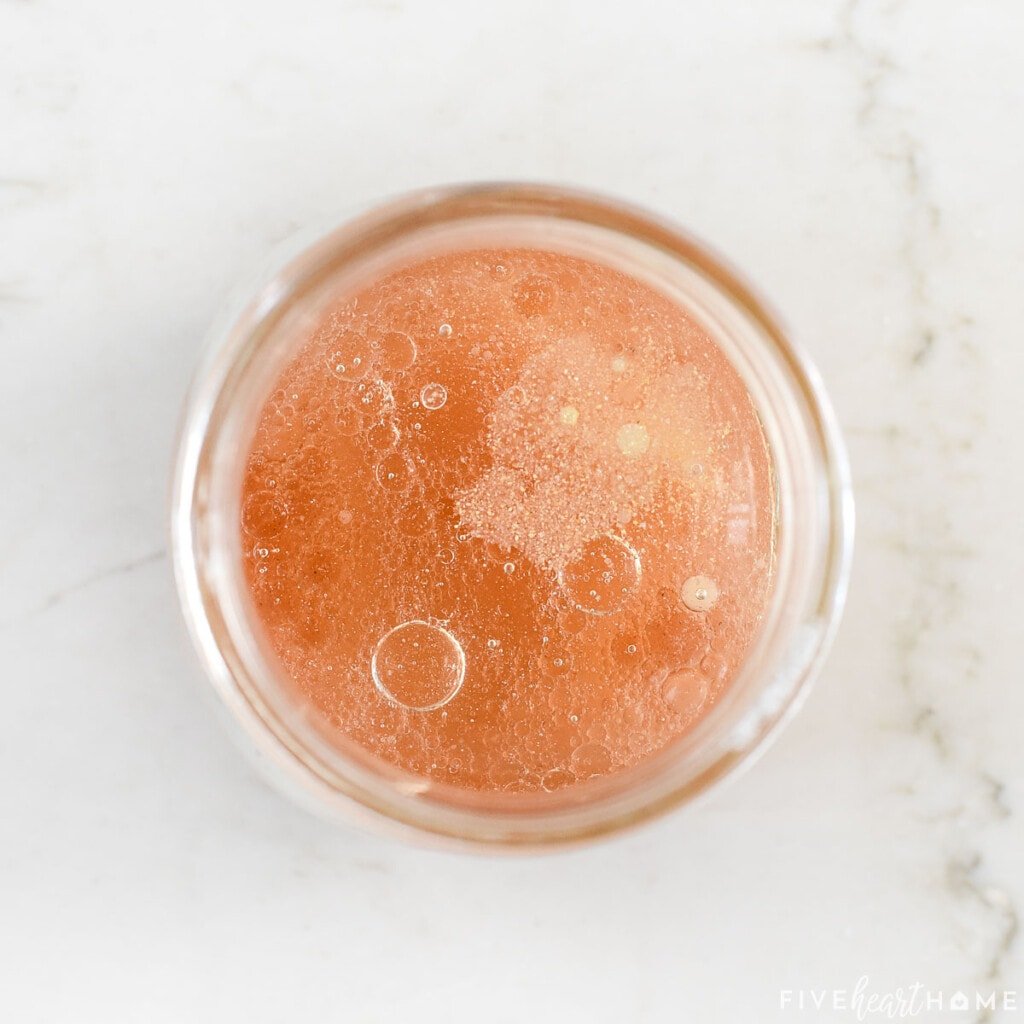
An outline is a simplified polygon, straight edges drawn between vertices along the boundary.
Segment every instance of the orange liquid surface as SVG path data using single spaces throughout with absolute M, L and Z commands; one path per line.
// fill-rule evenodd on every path
M 241 522 L 245 569 L 258 620 L 286 675 L 342 736 L 411 773 L 479 790 L 552 790 L 633 765 L 692 728 L 718 698 L 743 660 L 765 608 L 771 582 L 773 495 L 768 450 L 749 395 L 735 370 L 703 329 L 679 305 L 644 283 L 599 264 L 535 249 L 452 252 L 391 274 L 355 295 L 340 296 L 281 375 L 260 416 L 244 477 Z

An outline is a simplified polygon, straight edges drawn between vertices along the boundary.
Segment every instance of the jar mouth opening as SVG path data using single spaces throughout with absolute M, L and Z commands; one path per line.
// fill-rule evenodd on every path
M 400 198 L 336 229 L 283 263 L 220 318 L 190 394 L 180 437 L 172 501 L 172 544 L 178 589 L 187 624 L 208 674 L 232 714 L 297 795 L 321 810 L 357 816 L 404 834 L 442 837 L 469 845 L 538 847 L 582 841 L 639 823 L 697 795 L 750 758 L 798 706 L 835 630 L 844 598 L 852 546 L 852 500 L 848 468 L 834 416 L 817 378 L 768 307 L 733 269 L 692 236 L 653 215 L 609 199 L 556 187 L 511 183 L 434 188 Z M 312 295 L 348 274 L 353 281 L 371 279 L 410 253 L 453 248 L 481 238 L 534 238 L 533 246 L 575 251 L 586 245 L 592 257 L 644 279 L 697 313 L 744 378 L 762 420 L 775 470 L 780 522 L 774 590 L 760 630 L 739 672 L 710 711 L 688 732 L 635 766 L 549 794 L 499 794 L 470 790 L 411 775 L 342 740 L 312 707 L 306 707 L 282 686 L 246 609 L 231 517 L 217 513 L 239 480 L 239 438 L 283 356 L 281 325 L 307 314 Z

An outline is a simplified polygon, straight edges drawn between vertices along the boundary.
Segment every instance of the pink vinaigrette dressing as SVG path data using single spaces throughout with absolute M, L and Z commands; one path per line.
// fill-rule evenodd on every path
M 684 309 L 644 282 L 594 262 L 535 249 L 479 249 L 431 257 L 335 301 L 279 378 L 260 415 L 246 463 L 241 518 L 245 573 L 259 624 L 289 680 L 342 736 L 407 772 L 475 790 L 551 791 L 636 764 L 692 728 L 711 708 L 742 663 L 768 601 L 772 572 L 774 491 L 767 444 L 746 386 L 711 338 Z

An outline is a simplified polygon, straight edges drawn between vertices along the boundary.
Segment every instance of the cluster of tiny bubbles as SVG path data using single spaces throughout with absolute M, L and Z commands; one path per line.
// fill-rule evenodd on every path
M 384 380 L 377 380 L 368 386 L 365 382 L 358 384 L 358 402 L 365 414 L 372 417 L 382 416 L 394 407 L 394 398 L 390 387 Z
M 462 646 L 452 633 L 440 626 L 421 620 L 410 620 L 393 627 L 378 642 L 371 658 L 371 674 L 378 691 L 393 704 L 414 711 L 431 711 L 441 708 L 457 695 L 464 681 L 466 661 Z
M 714 608 L 717 602 L 719 594 L 716 582 L 708 576 L 697 575 L 689 578 L 683 584 L 680 594 L 682 600 L 688 609 L 695 612 L 706 612 Z
M 440 383 L 432 382 L 425 385 L 420 392 L 420 400 L 424 408 L 432 411 L 436 411 L 444 406 L 448 397 L 446 388 Z
M 644 424 L 635 422 L 623 424 L 619 429 L 616 436 L 617 446 L 622 454 L 628 457 L 635 458 L 645 453 L 650 445 L 650 437 Z
M 333 374 L 344 380 L 354 381 L 359 379 L 366 373 L 370 348 L 369 343 L 365 335 L 357 331 L 349 330 L 342 335 L 329 355 L 328 362 Z

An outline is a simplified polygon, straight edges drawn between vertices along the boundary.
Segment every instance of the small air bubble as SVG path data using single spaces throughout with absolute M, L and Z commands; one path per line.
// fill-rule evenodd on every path
M 443 323 L 438 327 L 438 332 L 440 336 L 447 338 L 451 336 L 453 332 L 453 329 L 451 325 L 447 323 Z
M 719 594 L 716 582 L 711 578 L 704 576 L 694 576 L 686 580 L 681 589 L 681 598 L 686 607 L 695 612 L 705 612 L 711 610 L 717 602 Z
M 564 675 L 570 671 L 571 667 L 571 660 L 568 654 L 560 648 L 556 647 L 552 649 L 546 649 L 542 655 L 542 663 L 547 674 L 554 676 L 559 676 Z

